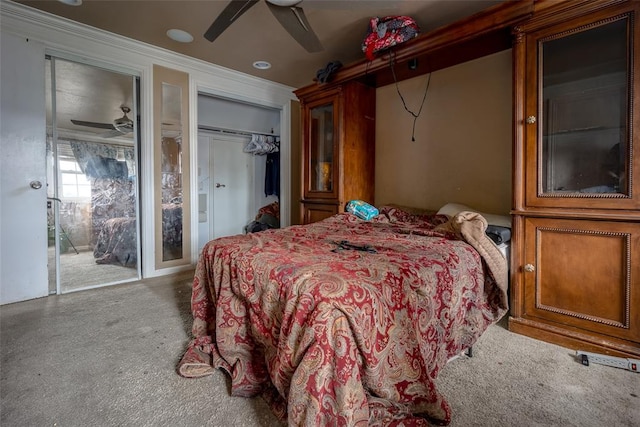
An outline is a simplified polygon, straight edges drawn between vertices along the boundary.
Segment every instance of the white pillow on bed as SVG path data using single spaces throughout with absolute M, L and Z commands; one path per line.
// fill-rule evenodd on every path
M 511 217 L 507 215 L 501 215 L 484 213 L 474 209 L 462 204 L 452 203 L 448 203 L 441 208 L 437 213 L 443 215 L 451 217 L 462 211 L 469 211 L 478 213 L 482 215 L 486 220 L 489 225 L 499 226 L 504 227 L 511 228 Z

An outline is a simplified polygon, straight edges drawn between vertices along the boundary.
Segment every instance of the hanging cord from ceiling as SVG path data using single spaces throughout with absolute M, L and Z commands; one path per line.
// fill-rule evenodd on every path
M 406 102 L 402 94 L 401 94 L 397 79 L 394 68 L 395 58 L 395 52 L 391 52 L 389 55 L 389 64 L 397 92 L 403 104 L 405 110 L 413 116 L 412 138 L 412 142 L 415 142 L 415 128 L 417 119 L 420 115 L 422 111 L 426 98 L 430 83 L 431 77 L 431 73 L 428 73 L 427 83 L 420 107 L 417 113 L 414 112 L 407 107 Z

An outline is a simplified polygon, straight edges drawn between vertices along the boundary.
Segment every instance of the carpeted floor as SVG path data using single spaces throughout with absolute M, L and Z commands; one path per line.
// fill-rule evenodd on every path
M 68 251 L 60 256 L 60 274 L 62 293 L 74 291 L 81 289 L 105 285 L 105 284 L 136 280 L 138 276 L 137 268 L 131 268 L 116 264 L 97 264 L 92 251 L 85 248 L 78 248 L 78 254 L 71 247 Z M 48 263 L 50 282 L 50 289 L 55 291 L 55 259 L 54 248 L 50 246 Z
M 248 399 L 229 397 L 227 378 L 220 372 L 203 379 L 183 379 L 174 371 L 188 341 L 191 318 L 189 309 L 191 273 L 179 277 L 148 280 L 138 283 L 113 286 L 7 305 L 0 307 L 0 422 L 2 426 L 212 426 L 229 427 L 278 425 L 261 398 Z M 491 327 L 476 344 L 473 358 L 462 357 L 450 362 L 440 374 L 438 384 L 453 409 L 452 427 L 473 426 L 566 426 L 587 427 L 640 426 L 640 374 L 600 365 L 582 366 L 570 350 L 510 333 L 502 323 Z

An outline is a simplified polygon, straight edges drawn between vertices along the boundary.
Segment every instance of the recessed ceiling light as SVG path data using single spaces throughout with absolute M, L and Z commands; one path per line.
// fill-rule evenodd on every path
M 256 61 L 253 63 L 253 67 L 257 69 L 264 70 L 271 68 L 271 64 L 269 62 L 265 61 Z
M 168 37 L 175 41 L 177 41 L 183 43 L 189 43 L 193 41 L 194 39 L 192 35 L 185 31 L 178 29 L 171 29 L 166 32 Z
M 82 0 L 58 0 L 58 1 L 67 5 L 74 6 L 79 6 L 82 4 Z

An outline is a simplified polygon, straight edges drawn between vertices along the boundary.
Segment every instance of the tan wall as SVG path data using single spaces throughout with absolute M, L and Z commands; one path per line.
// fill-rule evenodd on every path
M 394 84 L 379 88 L 377 92 L 376 127 L 376 184 L 375 202 L 377 206 L 393 203 L 436 210 L 448 202 L 462 203 L 487 213 L 508 214 L 511 207 L 512 93 L 512 80 L 511 49 L 432 73 L 425 103 L 415 127 L 415 142 L 411 141 L 413 118 L 404 108 Z M 418 112 L 427 82 L 427 75 L 399 82 L 400 91 L 411 111 Z

